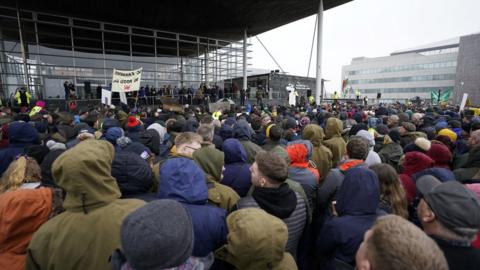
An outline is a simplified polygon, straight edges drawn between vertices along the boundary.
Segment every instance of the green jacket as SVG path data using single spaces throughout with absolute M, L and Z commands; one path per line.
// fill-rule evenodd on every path
M 63 205 L 66 211 L 48 221 L 34 234 L 27 251 L 26 269 L 111 269 L 109 258 L 113 251 L 120 248 L 120 227 L 125 216 L 145 203 L 136 199 L 120 200 L 120 191 L 115 180 L 111 175 L 111 166 L 114 154 L 113 146 L 106 141 L 91 140 L 84 141 L 62 154 L 52 165 L 52 173 L 56 183 L 66 191 L 66 198 Z
M 281 220 L 258 208 L 246 208 L 235 211 L 227 217 L 227 225 L 229 232 L 227 239 L 227 244 L 215 252 L 216 257 L 233 265 L 235 269 L 242 270 L 258 269 L 259 270 L 267 269 L 276 270 L 296 270 L 297 266 L 291 254 L 284 252 L 288 238 L 288 230 L 286 224 Z
M 312 154 L 311 159 L 315 164 L 320 176 L 320 182 L 324 179 L 332 167 L 332 163 L 333 155 L 330 149 L 323 145 L 322 143 L 325 135 L 322 128 L 318 125 L 313 124 L 309 124 L 304 128 L 303 133 L 303 138 L 306 140 L 310 140 L 313 146 Z
M 264 151 L 260 146 L 250 141 L 246 140 L 240 140 L 240 142 L 244 148 L 247 154 L 247 163 L 252 164 L 254 163 L 256 154 L 260 152 Z
M 333 158 L 332 161 L 332 167 L 336 167 L 346 152 L 346 141 L 342 138 L 341 134 L 343 130 L 343 125 L 342 121 L 333 117 L 329 117 L 326 123 L 325 132 L 326 140 L 322 143 L 331 150 Z
M 402 148 L 399 143 L 391 142 L 390 143 L 384 144 L 384 145 L 378 153 L 381 159 L 382 163 L 385 163 L 390 165 L 397 170 L 398 173 L 399 169 L 399 165 L 400 161 L 404 153 Z
M 193 158 L 206 175 L 208 190 L 208 197 L 209 203 L 224 209 L 229 212 L 230 212 L 240 198 L 238 194 L 231 188 L 220 183 L 223 177 L 222 173 L 224 165 L 224 153 L 215 148 L 205 147 L 195 151 L 193 154 Z

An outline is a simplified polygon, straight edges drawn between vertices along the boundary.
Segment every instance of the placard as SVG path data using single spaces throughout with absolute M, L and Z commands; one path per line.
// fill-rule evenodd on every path
M 140 84 L 142 71 L 143 67 L 135 70 L 119 70 L 115 69 L 113 70 L 112 87 L 112 92 L 125 92 L 138 91 L 140 88 Z

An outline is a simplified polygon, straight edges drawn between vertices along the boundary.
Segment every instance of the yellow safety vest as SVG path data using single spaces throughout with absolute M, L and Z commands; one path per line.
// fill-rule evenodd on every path
M 21 103 L 21 93 L 19 92 L 18 91 L 15 95 L 16 100 L 18 105 L 22 104 Z M 30 104 L 30 100 L 31 96 L 27 91 L 26 93 L 27 103 Z

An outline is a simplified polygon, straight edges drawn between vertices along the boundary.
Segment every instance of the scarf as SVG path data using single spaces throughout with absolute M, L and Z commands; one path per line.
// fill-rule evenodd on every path
M 295 192 L 289 188 L 289 187 L 286 183 L 282 183 L 278 188 L 270 188 L 256 187 L 252 194 L 252 196 L 260 207 L 268 213 L 282 219 L 289 217 L 295 209 L 297 204 L 297 200 Z

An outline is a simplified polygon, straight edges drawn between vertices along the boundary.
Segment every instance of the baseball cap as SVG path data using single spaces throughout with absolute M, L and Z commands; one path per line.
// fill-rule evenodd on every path
M 442 183 L 436 178 L 430 175 L 425 175 L 417 180 L 416 185 L 418 191 L 422 193 L 426 201 L 441 223 L 448 229 L 461 236 L 468 237 L 474 237 L 478 231 L 480 224 L 480 205 L 474 193 L 469 190 L 460 183 L 456 181 L 449 181 Z

